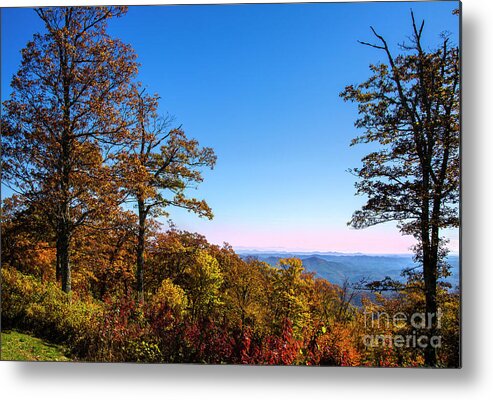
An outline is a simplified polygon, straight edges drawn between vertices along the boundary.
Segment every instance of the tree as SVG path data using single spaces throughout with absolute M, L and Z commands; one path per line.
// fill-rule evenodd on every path
M 194 256 L 194 262 L 187 266 L 186 272 L 187 280 L 184 285 L 190 301 L 190 310 L 192 321 L 202 320 L 218 307 L 222 304 L 221 287 L 223 283 L 223 276 L 218 261 L 204 250 L 198 250 Z
M 215 164 L 216 158 L 212 149 L 207 147 L 201 148 L 196 140 L 188 139 L 181 128 L 168 130 L 169 119 L 161 117 L 157 114 L 158 102 L 158 95 L 150 96 L 143 91 L 139 92 L 134 87 L 133 98 L 133 107 L 137 122 L 133 125 L 131 140 L 126 149 L 119 154 L 119 168 L 122 174 L 122 180 L 130 199 L 137 203 L 138 217 L 137 266 L 136 272 L 137 284 L 137 290 L 142 300 L 144 289 L 144 256 L 149 216 L 167 215 L 167 207 L 172 206 L 186 209 L 199 215 L 211 219 L 213 215 L 211 210 L 205 201 L 187 197 L 187 190 L 196 187 L 203 179 L 200 168 L 204 167 L 213 168 Z
M 296 336 L 300 336 L 303 327 L 308 326 L 311 318 L 308 301 L 309 301 L 309 294 L 313 287 L 313 274 L 306 273 L 301 259 L 296 258 L 279 259 L 278 268 L 273 270 L 273 289 L 270 295 L 271 307 L 274 312 L 273 322 L 277 324 L 277 328 L 282 328 L 285 320 L 289 320 Z
M 96 219 L 92 217 L 90 225 L 83 225 L 73 234 L 71 257 L 73 266 L 72 271 L 73 280 L 72 287 L 79 295 L 90 294 L 95 298 L 102 300 L 111 295 L 127 295 L 134 285 L 135 250 L 135 229 L 136 217 L 133 212 L 114 209 Z
M 44 281 L 53 280 L 52 274 L 52 267 L 55 256 L 54 248 L 46 241 L 46 237 L 50 235 L 50 227 L 43 215 L 32 209 L 26 208 L 24 203 L 19 200 L 17 195 L 4 200 L 1 209 L 1 255 L 2 265 L 9 265 L 22 272 L 27 274 L 34 275 Z
M 422 41 L 424 21 L 418 26 L 411 12 L 413 32 L 410 45 L 400 45 L 408 54 L 393 56 L 386 40 L 371 28 L 379 44 L 361 43 L 383 51 L 387 59 L 386 63 L 370 66 L 374 76 L 357 86 L 349 85 L 341 94 L 344 100 L 358 103 L 359 117 L 354 126 L 365 130 L 364 134 L 354 139 L 352 145 L 363 143 L 377 143 L 381 149 L 370 153 L 362 159 L 363 167 L 351 170 L 359 180 L 356 184 L 357 194 L 367 196 L 367 201 L 360 210 L 355 212 L 349 224 L 356 228 L 363 228 L 390 221 L 397 221 L 401 233 L 415 236 L 417 243 L 414 249 L 417 261 L 422 264 L 427 316 L 433 321 L 428 333 L 432 337 L 437 333 L 437 283 L 446 252 L 445 241 L 439 236 L 442 228 L 459 226 L 458 208 L 459 196 L 459 48 L 450 45 L 449 38 L 443 36 L 441 46 L 434 51 L 424 51 Z M 425 364 L 435 367 L 437 358 L 435 349 L 428 346 L 425 350 Z
M 55 232 L 57 263 L 57 279 L 61 279 L 64 292 L 71 292 L 70 246 L 74 232 L 81 226 L 88 223 L 94 215 L 104 213 L 118 204 L 120 192 L 115 184 L 111 166 L 106 162 L 113 146 L 127 134 L 129 86 L 137 71 L 136 56 L 131 48 L 106 34 L 107 19 L 124 15 L 126 7 L 58 7 L 36 9 L 36 13 L 45 22 L 46 34 L 36 34 L 22 51 L 22 63 L 11 84 L 13 90 L 10 99 L 4 102 L 3 139 L 3 176 L 7 183 L 29 207 L 38 207 L 48 218 Z

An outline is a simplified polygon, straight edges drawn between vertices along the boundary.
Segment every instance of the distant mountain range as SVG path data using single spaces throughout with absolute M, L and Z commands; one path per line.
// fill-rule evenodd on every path
M 367 255 L 360 253 L 352 253 L 352 254 L 329 252 L 283 252 L 255 251 L 237 251 L 243 259 L 251 257 L 267 263 L 272 266 L 276 266 L 281 258 L 295 257 L 301 259 L 306 270 L 310 272 L 314 272 L 317 276 L 326 279 L 330 282 L 340 285 L 347 279 L 351 283 L 356 283 L 363 279 L 371 281 L 383 279 L 388 276 L 393 279 L 402 281 L 405 279 L 400 275 L 403 269 L 415 266 L 412 255 Z M 447 260 L 451 266 L 452 275 L 446 279 L 454 288 L 459 285 L 459 257 L 456 255 L 450 255 Z

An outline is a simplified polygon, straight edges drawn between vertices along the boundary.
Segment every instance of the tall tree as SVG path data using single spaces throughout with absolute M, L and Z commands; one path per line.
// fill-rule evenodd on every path
M 168 208 L 172 206 L 186 209 L 202 217 L 213 218 L 212 211 L 205 201 L 188 196 L 188 191 L 195 188 L 203 180 L 201 168 L 214 168 L 216 157 L 212 148 L 205 147 L 201 148 L 196 140 L 187 138 L 184 131 L 180 128 L 169 130 L 169 118 L 159 116 L 157 111 L 159 99 L 157 95 L 152 96 L 136 87 L 133 94 L 133 108 L 135 115 L 135 124 L 133 125 L 131 139 L 127 148 L 119 154 L 119 167 L 124 185 L 131 201 L 136 202 L 138 213 L 138 228 L 136 253 L 137 257 L 136 279 L 139 298 L 143 299 L 144 285 L 144 261 L 146 238 L 150 216 L 168 215 Z
M 354 126 L 365 130 L 364 134 L 354 139 L 352 145 L 363 143 L 376 143 L 380 148 L 362 158 L 363 166 L 351 171 L 360 179 L 356 184 L 357 194 L 367 196 L 367 201 L 361 209 L 355 212 L 349 224 L 356 228 L 363 228 L 390 221 L 397 221 L 401 233 L 415 236 L 417 243 L 415 248 L 416 260 L 422 264 L 427 317 L 431 319 L 431 327 L 427 332 L 430 338 L 437 333 L 437 282 L 446 251 L 440 232 L 442 228 L 459 226 L 458 206 L 459 198 L 459 78 L 459 48 L 450 44 L 448 38 L 444 36 L 440 47 L 432 51 L 425 51 L 422 42 L 424 21 L 418 25 L 411 13 L 413 32 L 410 45 L 400 45 L 407 53 L 395 57 L 384 38 L 372 28 L 378 44 L 362 43 L 384 52 L 387 62 L 371 66 L 373 76 L 365 82 L 355 86 L 349 86 L 340 94 L 345 100 L 358 103 L 359 117 Z M 436 349 L 428 345 L 425 350 L 425 364 L 435 367 L 437 360 Z
M 64 292 L 71 292 L 70 244 L 74 231 L 80 226 L 88 222 L 94 214 L 101 213 L 118 203 L 119 188 L 115 187 L 112 171 L 105 161 L 113 146 L 127 134 L 127 104 L 132 81 L 137 72 L 136 56 L 129 46 L 109 36 L 106 31 L 108 18 L 124 16 L 126 7 L 58 7 L 35 9 L 47 28 L 45 34 L 36 34 L 22 51 L 22 65 L 12 80 L 12 93 L 10 99 L 4 102 L 4 114 L 2 143 L 3 149 L 3 178 L 24 202 L 42 209 L 49 219 L 55 232 L 57 256 L 57 279 L 61 279 Z

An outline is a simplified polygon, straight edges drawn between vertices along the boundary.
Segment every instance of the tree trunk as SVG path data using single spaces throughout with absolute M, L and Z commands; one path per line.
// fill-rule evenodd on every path
M 423 157 L 423 192 L 424 196 L 422 205 L 421 228 L 421 234 L 423 273 L 425 292 L 425 335 L 427 338 L 427 344 L 424 349 L 425 361 L 425 365 L 429 367 L 436 367 L 437 363 L 437 355 L 436 348 L 431 346 L 431 340 L 436 334 L 437 306 L 436 292 L 437 278 L 437 257 L 434 257 L 434 250 L 437 256 L 438 245 L 434 248 L 434 242 L 433 238 L 430 239 L 433 223 L 430 219 L 430 199 L 429 195 L 430 187 L 430 177 L 431 165 L 429 157 Z
M 437 270 L 436 262 L 433 262 L 433 257 L 431 257 L 429 249 L 423 250 L 423 266 L 425 290 L 425 298 L 426 304 L 425 308 L 426 316 L 426 335 L 428 338 L 428 342 L 425 351 L 425 365 L 431 367 L 437 367 L 437 349 L 431 346 L 431 340 L 437 333 L 437 304 L 436 289 L 437 283 L 436 268 Z
M 61 148 L 61 153 L 59 162 L 61 178 L 60 183 L 60 190 L 61 200 L 60 204 L 59 225 L 57 241 L 59 248 L 57 248 L 57 261 L 59 258 L 59 265 L 62 285 L 62 289 L 66 294 L 71 291 L 70 242 L 73 226 L 71 225 L 70 212 L 71 164 L 71 157 L 73 146 L 70 125 L 71 127 L 70 109 L 71 105 L 70 92 L 70 77 L 67 56 L 63 46 L 60 46 L 60 66 L 62 78 L 63 92 L 63 129 L 60 142 Z
M 71 292 L 71 277 L 70 254 L 70 242 L 73 228 L 71 223 L 69 203 L 70 199 L 69 188 L 69 170 L 68 163 L 64 162 L 62 166 L 61 194 L 63 199 L 60 205 L 60 210 L 57 235 L 57 265 L 59 269 L 58 273 L 60 274 L 62 286 L 62 290 L 66 293 Z M 66 155 L 69 152 L 65 149 L 69 146 L 64 143 L 63 159 L 66 160 Z
M 438 307 L 437 294 L 439 251 L 439 229 L 440 193 L 434 198 L 433 211 L 431 221 L 431 243 L 429 243 L 430 249 L 428 255 L 428 260 L 429 268 L 424 276 L 425 280 L 426 300 L 426 310 L 428 318 L 430 318 L 431 326 L 429 330 L 429 338 L 430 338 L 439 334 Z M 425 361 L 427 366 L 437 366 L 437 349 L 429 347 L 428 354 L 425 354 Z
M 139 301 L 143 301 L 144 285 L 144 262 L 145 240 L 145 227 L 146 215 L 144 201 L 142 200 L 138 200 L 139 220 L 138 234 L 137 251 L 137 266 L 136 273 L 137 289 Z
M 70 236 L 67 229 L 63 229 L 60 233 L 59 242 L 60 240 L 60 254 L 56 256 L 60 258 L 60 268 L 62 285 L 62 289 L 65 293 L 69 293 L 71 290 L 71 270 L 69 248 L 70 250 Z
M 61 282 L 61 250 L 60 241 L 59 237 L 57 237 L 56 244 L 56 283 Z

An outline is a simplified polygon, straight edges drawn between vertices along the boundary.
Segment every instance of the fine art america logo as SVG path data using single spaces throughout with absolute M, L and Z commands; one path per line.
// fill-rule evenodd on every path
M 441 336 L 437 335 L 431 335 L 434 319 L 435 321 L 435 330 L 440 329 L 442 313 L 440 309 L 436 314 L 432 313 L 414 313 L 410 316 L 402 312 L 398 312 L 393 315 L 383 312 L 364 312 L 364 318 L 365 328 L 370 328 L 373 330 L 395 328 L 393 329 L 410 332 L 406 334 L 384 333 L 386 334 L 368 334 L 363 336 L 363 343 L 368 347 L 385 347 L 383 346 L 403 348 L 401 347 L 414 348 L 418 347 L 423 349 L 428 347 L 437 348 L 441 347 Z

